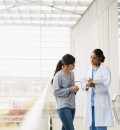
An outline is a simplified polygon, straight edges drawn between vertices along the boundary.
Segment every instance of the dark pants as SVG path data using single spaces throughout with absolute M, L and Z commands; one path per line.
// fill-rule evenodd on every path
M 62 122 L 62 130 L 74 130 L 73 119 L 74 121 L 75 112 L 75 108 L 73 109 L 66 107 L 65 108 L 57 109 L 57 112 Z
M 90 130 L 107 130 L 107 127 L 95 127 L 95 117 L 94 106 L 92 106 L 92 124 L 89 129 Z

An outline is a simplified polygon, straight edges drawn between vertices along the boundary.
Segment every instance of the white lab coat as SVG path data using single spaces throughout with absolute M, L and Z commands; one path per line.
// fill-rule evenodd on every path
M 95 79 L 106 79 L 108 80 L 103 83 L 104 84 L 99 84 L 95 85 L 94 91 L 95 93 L 94 100 L 95 116 L 95 126 L 113 126 L 113 122 L 111 106 L 109 93 L 108 90 L 110 86 L 111 79 L 111 75 L 109 67 L 105 66 L 106 65 L 101 64 L 97 72 L 95 73 L 94 78 Z M 87 97 L 86 112 L 84 118 L 84 124 L 90 126 L 91 126 L 92 120 L 92 115 L 91 102 L 91 98 L 92 88 L 88 88 L 90 89 L 87 91 L 86 90 L 86 85 L 90 77 L 91 79 L 92 77 L 92 64 L 91 66 L 87 68 L 83 76 L 82 77 L 81 82 L 81 86 L 82 90 L 87 92 Z

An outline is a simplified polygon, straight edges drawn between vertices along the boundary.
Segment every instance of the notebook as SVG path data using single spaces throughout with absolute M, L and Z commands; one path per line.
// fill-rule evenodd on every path
M 93 80 L 92 84 L 93 83 L 96 84 L 100 84 L 104 83 L 107 79 L 101 79 L 97 80 Z

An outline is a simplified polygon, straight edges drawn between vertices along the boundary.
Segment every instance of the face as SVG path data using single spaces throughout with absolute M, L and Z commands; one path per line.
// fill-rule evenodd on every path
M 70 70 L 73 70 L 75 67 L 75 63 L 71 64 L 68 66 L 69 71 Z
M 100 60 L 93 52 L 90 59 L 92 65 L 99 65 L 100 64 Z

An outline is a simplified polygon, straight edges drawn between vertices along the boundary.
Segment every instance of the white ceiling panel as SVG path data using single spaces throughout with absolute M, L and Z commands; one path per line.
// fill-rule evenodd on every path
M 6 25 L 25 26 L 39 26 L 56 27 L 71 27 L 75 25 L 77 21 L 78 21 L 89 6 L 90 4 L 93 0 L 0 0 L 0 25 Z

